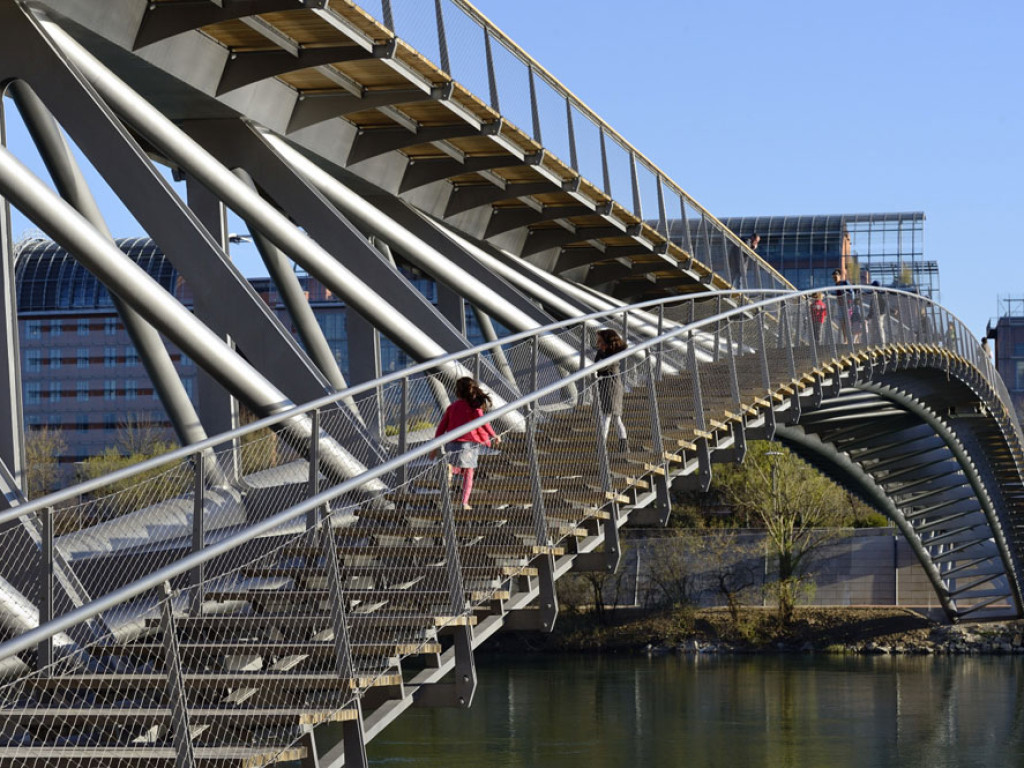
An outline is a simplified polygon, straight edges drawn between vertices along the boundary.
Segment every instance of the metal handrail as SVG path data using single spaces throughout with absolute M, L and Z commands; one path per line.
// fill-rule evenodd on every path
M 654 176 L 657 182 L 676 194 L 682 204 L 690 206 L 702 219 L 711 223 L 747 259 L 755 265 L 758 272 L 767 276 L 774 285 L 790 287 L 789 281 L 676 183 L 656 164 L 575 95 L 550 72 L 518 45 L 496 25 L 467 0 L 448 0 L 452 6 L 489 36 L 496 40 L 527 69 L 531 82 L 531 104 L 535 125 L 539 117 L 539 108 L 532 82 L 534 74 L 563 99 L 568 107 L 574 108 L 597 128 L 603 138 L 608 137 L 628 154 L 632 163 L 638 163 Z M 447 51 L 447 38 L 443 26 L 438 22 L 437 39 L 440 61 L 434 64 L 454 80 Z M 393 14 L 388 11 L 392 0 L 382 0 L 380 15 L 365 9 L 396 36 L 400 35 L 401 29 L 395 29 Z M 487 54 L 480 66 L 486 69 L 493 90 L 497 80 L 491 55 Z M 574 162 L 567 162 L 545 146 L 545 151 L 584 178 Z M 576 147 L 576 131 L 570 126 L 570 145 Z M 610 191 L 600 184 L 590 182 L 610 197 Z M 634 171 L 634 200 L 638 197 Z M 528 134 L 535 141 L 543 146 L 543 142 L 536 136 Z M 570 153 L 575 157 L 575 149 L 570 149 Z M 659 200 L 659 207 L 663 207 L 663 201 Z M 442 14 L 439 5 L 437 13 Z M 417 50 L 420 55 L 429 56 Z
M 575 371 L 562 379 L 496 408 L 482 417 L 444 435 L 431 439 L 408 451 L 318 494 L 188 555 L 133 582 L 68 612 L 0 645 L 0 661 L 26 650 L 51 637 L 204 564 L 244 544 L 324 505 L 438 449 L 451 439 L 555 393 L 569 383 L 580 381 L 594 374 L 599 368 L 622 361 L 639 352 L 659 350 L 665 341 L 682 337 L 709 325 L 775 306 L 782 302 L 806 297 L 819 291 L 811 290 L 755 302 L 677 327 L 660 336 L 638 342 L 621 352 Z M 884 292 L 905 300 L 912 297 L 921 305 L 936 307 L 948 316 L 947 322 L 956 324 L 957 346 L 962 348 L 961 357 L 977 365 L 981 347 L 960 320 L 929 299 L 894 290 L 864 286 L 863 291 Z M 42 499 L 34 504 L 36 509 L 52 505 Z M 974 340 L 973 349 L 966 349 L 965 338 Z M 1013 417 L 1017 435 L 1021 439 L 1020 426 Z M 992 373 L 989 360 L 982 373 Z M 380 385 L 379 381 L 360 386 L 367 388 Z M 430 369 L 430 364 L 421 364 L 418 369 Z M 392 381 L 402 377 L 390 375 L 387 379 Z M 18 516 L 25 514 L 27 510 L 16 510 Z M 840 289 L 848 292 L 862 287 Z
M 517 44 L 492 21 L 467 0 L 449 0 L 452 4 L 475 21 L 495 34 L 511 52 L 582 113 L 599 125 L 601 129 L 647 168 L 660 180 L 695 209 L 720 226 L 725 233 L 732 236 L 733 243 L 742 249 L 747 257 L 754 260 L 762 270 L 770 274 L 783 284 L 790 284 L 787 279 L 701 205 L 675 182 L 655 163 L 581 100 L 553 74 Z
M 632 312 L 719 295 L 750 297 L 769 295 L 794 297 L 809 296 L 823 289 L 815 288 L 800 292 L 766 289 L 712 291 L 654 299 L 633 305 L 598 311 L 555 322 L 537 329 L 527 330 L 411 366 L 376 379 L 266 417 L 192 445 L 182 447 L 104 476 L 74 485 L 0 513 L 0 525 L 23 516 L 83 495 L 104 486 L 179 460 L 190 458 L 206 450 L 265 428 L 272 427 L 311 411 L 336 404 L 344 399 L 353 398 L 391 383 L 433 370 L 442 365 L 471 358 L 500 347 L 578 324 L 617 316 L 627 311 Z M 913 296 L 954 318 L 966 334 L 958 332 L 958 338 L 974 338 L 960 319 L 933 300 L 894 289 L 871 286 L 849 286 L 842 289 L 885 293 L 896 296 Z M 771 299 L 758 303 L 745 304 L 734 310 L 698 322 L 689 327 L 696 329 L 705 323 L 752 311 L 763 305 L 773 303 Z M 1008 390 L 989 360 L 985 377 L 994 383 L 1004 404 L 1011 402 Z M 647 346 L 638 343 L 629 348 L 634 352 Z M 659 338 L 662 343 L 675 335 L 667 334 Z M 978 366 L 980 356 L 970 362 Z M 561 385 L 575 380 L 566 378 Z M 501 414 L 516 409 L 502 409 Z M 980 342 L 973 345 L 980 351 Z
M 449 363 L 463 361 L 503 346 L 578 324 L 621 315 L 625 311 L 635 311 L 715 294 L 720 292 L 702 292 L 685 296 L 665 297 L 626 307 L 598 311 L 550 324 L 541 328 L 524 331 L 413 365 L 371 381 L 362 383 L 272 415 L 190 445 L 182 447 L 104 476 L 68 487 L 0 513 L 0 525 L 25 515 L 82 495 L 112 483 L 182 459 L 187 459 L 206 450 L 268 427 L 272 427 L 314 410 L 340 403 L 396 381 L 430 371 Z M 729 295 L 789 294 L 781 290 L 725 291 Z

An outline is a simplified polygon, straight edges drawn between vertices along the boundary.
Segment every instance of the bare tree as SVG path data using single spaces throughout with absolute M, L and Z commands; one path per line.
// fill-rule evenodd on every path
M 838 527 L 848 520 L 849 498 L 844 491 L 779 445 L 758 441 L 750 444 L 743 467 L 724 467 L 716 474 L 715 483 L 735 510 L 758 520 L 765 533 L 770 551 L 775 560 L 777 581 L 770 586 L 770 592 L 777 601 L 780 623 L 790 623 L 796 603 L 805 592 L 816 554 L 840 535 Z
M 712 591 L 727 604 L 734 625 L 738 625 L 740 620 L 740 610 L 759 582 L 758 566 L 761 562 L 759 545 L 749 541 L 749 537 L 742 538 L 734 529 L 723 529 L 719 528 L 711 531 L 703 537 L 703 549 L 706 560 L 714 565 L 709 575 Z
M 159 425 L 146 416 L 135 413 L 125 414 L 119 421 L 117 429 L 117 444 L 122 454 L 129 456 L 149 456 L 158 455 L 167 451 L 169 445 L 173 442 L 167 428 Z
M 59 486 L 61 478 L 59 459 L 67 450 L 67 443 L 61 430 L 46 427 L 28 432 L 25 443 L 26 461 L 24 475 L 24 492 L 29 499 L 38 498 L 54 490 Z

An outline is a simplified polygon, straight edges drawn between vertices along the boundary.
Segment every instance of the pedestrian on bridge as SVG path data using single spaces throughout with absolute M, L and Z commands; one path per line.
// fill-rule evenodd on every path
M 840 268 L 833 270 L 832 275 L 833 282 L 837 289 L 833 291 L 836 301 L 837 315 L 836 319 L 840 327 L 844 344 L 850 343 L 852 328 L 853 299 L 848 288 L 851 284 L 848 279 L 848 275 L 845 256 L 841 256 Z
M 462 479 L 461 501 L 463 509 L 471 509 L 469 501 L 481 448 L 500 445 L 501 439 L 488 422 L 455 438 L 444 446 L 446 460 L 449 466 L 450 476 L 459 475 Z M 474 378 L 464 377 L 456 381 L 455 390 L 456 400 L 448 406 L 437 427 L 435 437 L 456 429 L 482 417 L 491 406 L 491 399 Z M 430 459 L 436 459 L 437 449 L 430 453 Z
M 628 451 L 627 432 L 622 419 L 624 392 L 619 362 L 614 362 L 598 369 L 597 374 L 598 397 L 602 416 L 602 441 L 607 441 L 610 423 L 614 420 L 619 441 L 619 453 Z M 626 349 L 627 344 L 617 332 L 611 329 L 602 329 L 597 332 L 595 363 L 612 356 Z
M 812 294 L 812 301 L 810 305 L 810 312 L 815 343 L 820 345 L 822 331 L 828 312 L 823 293 L 819 291 Z

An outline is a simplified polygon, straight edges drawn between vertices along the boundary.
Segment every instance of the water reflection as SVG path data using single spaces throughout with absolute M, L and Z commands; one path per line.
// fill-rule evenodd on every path
M 411 710 L 368 747 L 372 766 L 412 765 L 428 767 L 491 766 L 502 768 L 545 766 L 571 768 L 764 766 L 768 768 L 899 766 L 905 768 L 1024 766 L 1022 660 L 1005 657 L 935 659 L 923 657 L 659 657 L 655 658 L 517 657 L 479 659 L 480 687 L 471 710 Z

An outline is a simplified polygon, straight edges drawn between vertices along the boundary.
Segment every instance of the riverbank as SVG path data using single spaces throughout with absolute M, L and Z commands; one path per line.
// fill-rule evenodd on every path
M 493 639 L 488 650 L 511 652 L 642 653 L 732 653 L 799 652 L 870 654 L 1024 654 L 1024 621 L 949 625 L 933 621 L 922 614 L 906 608 L 886 607 L 798 608 L 791 624 L 780 628 L 773 610 L 746 606 L 733 615 L 726 609 L 673 609 L 635 617 L 625 613 L 606 612 L 602 621 L 590 614 L 560 616 L 553 634 L 509 633 Z

